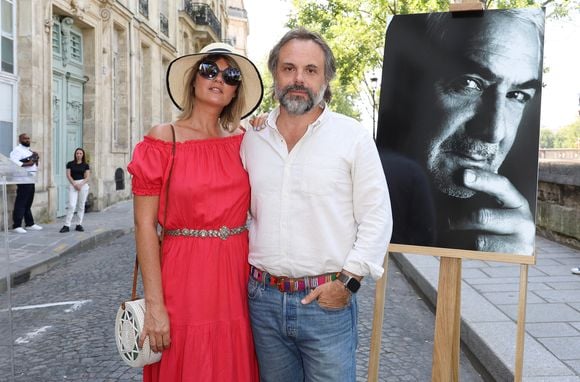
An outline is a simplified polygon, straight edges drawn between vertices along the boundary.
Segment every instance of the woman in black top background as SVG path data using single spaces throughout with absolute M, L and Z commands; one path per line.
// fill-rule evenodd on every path
M 89 191 L 89 187 L 88 183 L 90 174 L 89 164 L 86 162 L 85 151 L 81 148 L 76 148 L 74 154 L 74 160 L 67 163 L 66 168 L 67 177 L 70 183 L 69 190 L 69 202 L 67 208 L 68 209 L 64 225 L 60 231 L 62 233 L 69 232 L 75 210 L 77 213 L 78 222 L 75 229 L 77 231 L 85 231 L 82 225 L 85 209 L 85 205 Z

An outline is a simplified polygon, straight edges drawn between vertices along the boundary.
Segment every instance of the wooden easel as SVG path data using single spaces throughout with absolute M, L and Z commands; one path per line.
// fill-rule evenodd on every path
M 450 3 L 449 8 L 450 12 L 473 11 L 484 11 L 484 5 L 481 1 L 477 0 L 462 0 L 458 2 L 454 2 Z
M 440 265 L 436 308 L 434 342 L 432 361 L 432 381 L 439 382 L 459 382 L 460 329 L 461 281 L 461 273 L 462 259 L 467 259 L 520 264 L 520 275 L 514 380 L 518 382 L 522 382 L 523 359 L 528 271 L 528 266 L 535 264 L 535 256 L 529 256 L 500 253 L 413 246 L 409 245 L 392 244 L 388 247 L 390 252 L 396 252 L 440 257 Z M 389 253 L 386 254 L 384 264 L 385 272 L 376 284 L 375 301 L 369 362 L 368 377 L 369 382 L 378 382 L 379 357 L 384 310 Z
M 535 265 L 535 256 L 530 256 L 438 248 L 431 248 L 406 245 L 393 244 L 388 247 L 390 252 L 409 253 L 423 255 L 440 256 L 440 266 L 436 310 L 433 354 L 432 359 L 432 382 L 459 382 L 460 336 L 461 277 L 462 259 L 470 259 L 520 264 L 520 276 L 514 376 L 514 381 L 521 382 L 523 373 L 523 361 L 528 271 L 528 265 Z M 372 332 L 368 372 L 368 382 L 378 382 L 379 358 L 381 343 L 389 253 L 387 252 L 383 265 L 385 272 L 376 285 Z M 457 3 L 450 3 L 449 12 L 484 11 L 484 4 L 478 0 L 463 0 Z

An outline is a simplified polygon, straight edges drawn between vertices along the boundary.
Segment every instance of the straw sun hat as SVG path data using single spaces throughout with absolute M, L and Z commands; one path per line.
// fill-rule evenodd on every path
M 243 96 L 246 104 L 242 113 L 242 118 L 249 116 L 259 105 L 263 96 L 263 85 L 259 72 L 253 63 L 247 58 L 239 54 L 233 52 L 233 46 L 223 43 L 213 43 L 203 47 L 199 53 L 186 55 L 177 58 L 170 63 L 167 70 L 166 83 L 169 95 L 173 103 L 181 110 L 184 99 L 184 92 L 186 84 L 188 71 L 192 68 L 194 64 L 204 57 L 213 54 L 218 54 L 226 56 L 232 59 L 240 69 L 242 77 L 243 87 Z

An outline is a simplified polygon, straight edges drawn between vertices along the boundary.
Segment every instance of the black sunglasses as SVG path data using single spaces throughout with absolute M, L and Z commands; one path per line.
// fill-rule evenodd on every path
M 203 78 L 208 79 L 213 79 L 217 77 L 219 73 L 222 73 L 222 77 L 224 82 L 228 85 L 233 86 L 239 85 L 242 79 L 241 73 L 239 69 L 231 67 L 229 67 L 223 70 L 219 70 L 219 68 L 216 63 L 210 62 L 203 62 L 199 65 L 198 72 Z

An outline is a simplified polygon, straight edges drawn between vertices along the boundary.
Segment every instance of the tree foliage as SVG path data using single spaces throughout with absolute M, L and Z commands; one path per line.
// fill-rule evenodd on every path
M 331 103 L 332 109 L 357 118 L 360 113 L 355 105 L 357 100 L 362 96 L 362 101 L 372 105 L 369 73 L 380 73 L 382 62 L 387 19 L 390 15 L 447 11 L 449 7 L 449 0 L 292 0 L 296 11 L 287 24 L 291 28 L 301 26 L 319 33 L 323 36 L 333 50 L 337 63 L 337 78 L 331 84 L 334 98 Z M 545 0 L 541 2 L 534 0 L 485 0 L 488 9 L 497 8 L 533 7 L 549 4 L 551 11 L 547 14 L 557 18 L 565 15 L 568 9 L 579 9 L 580 0 Z
M 540 134 L 540 148 L 580 148 L 580 116 L 576 120 L 576 121 L 565 126 L 554 132 L 548 129 L 541 129 Z
M 266 64 L 259 70 L 262 75 L 263 86 L 264 88 L 264 93 L 263 98 L 258 109 L 258 114 L 263 113 L 267 113 L 275 108 L 276 104 L 273 99 L 273 80 L 271 74 L 268 69 Z

